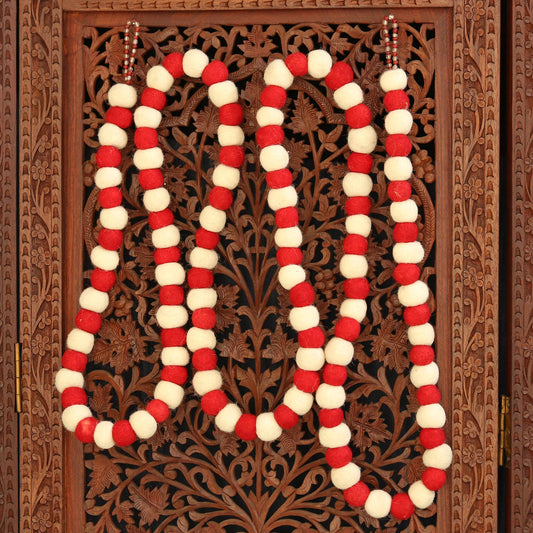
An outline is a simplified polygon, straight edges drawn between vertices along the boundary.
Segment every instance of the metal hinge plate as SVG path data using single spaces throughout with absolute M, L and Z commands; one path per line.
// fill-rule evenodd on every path
M 499 466 L 509 468 L 510 464 L 511 452 L 511 406 L 510 397 L 506 395 L 502 395 L 500 399 L 499 433 Z

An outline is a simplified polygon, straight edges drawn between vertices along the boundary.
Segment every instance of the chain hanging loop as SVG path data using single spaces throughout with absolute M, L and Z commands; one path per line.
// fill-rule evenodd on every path
M 139 28 L 139 23 L 133 19 L 127 21 L 124 32 L 124 49 L 123 72 L 124 80 L 127 85 L 131 84 L 133 69 L 138 42 Z M 133 27 L 132 35 L 130 35 L 130 29 Z
M 399 68 L 398 53 L 398 20 L 394 15 L 390 14 L 383 17 L 382 36 L 385 42 L 385 51 L 386 65 L 388 69 L 395 69 Z M 392 23 L 392 39 L 390 38 L 389 29 L 389 23 Z

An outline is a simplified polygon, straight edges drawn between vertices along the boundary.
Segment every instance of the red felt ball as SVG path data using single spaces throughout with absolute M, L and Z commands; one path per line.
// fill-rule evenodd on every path
M 69 387 L 64 389 L 61 395 L 61 400 L 63 408 L 75 405 L 85 405 L 87 402 L 87 395 L 85 391 L 81 388 L 77 387 Z
M 227 405 L 228 401 L 226 394 L 221 390 L 214 390 L 207 393 L 202 397 L 201 402 L 201 406 L 204 412 L 209 415 L 215 416 Z
M 297 388 L 302 391 L 307 393 L 311 393 L 315 392 L 320 384 L 320 377 L 317 371 L 310 371 L 301 369 L 297 369 L 294 374 L 293 381 Z
M 239 168 L 243 164 L 245 155 L 244 150 L 241 146 L 224 146 L 220 149 L 219 158 L 220 163 L 234 168 Z
M 99 168 L 108 167 L 118 167 L 121 161 L 121 156 L 120 152 L 116 147 L 112 146 L 102 146 L 97 150 L 96 157 L 96 163 Z
M 169 328 L 161 330 L 160 334 L 162 346 L 166 347 L 185 346 L 186 342 L 186 331 L 182 328 Z
M 412 146 L 410 139 L 404 134 L 391 134 L 386 138 L 385 147 L 388 155 L 393 157 L 397 156 L 404 157 L 408 156 L 411 152 Z
M 396 242 L 415 242 L 418 238 L 418 227 L 416 223 L 412 222 L 404 222 L 395 224 L 393 232 L 393 237 Z
M 121 246 L 123 239 L 123 232 L 120 230 L 114 230 L 103 228 L 99 231 L 98 238 L 98 243 L 104 248 L 108 250 L 118 250 Z
M 217 362 L 217 356 L 214 350 L 207 348 L 204 348 L 197 350 L 193 353 L 192 362 L 195 369 L 199 371 L 211 370 L 216 368 Z
M 179 385 L 183 385 L 186 381 L 188 376 L 186 367 L 175 365 L 166 365 L 162 370 L 160 376 L 161 380 L 171 382 Z
M 161 400 L 155 399 L 149 402 L 146 407 L 146 411 L 159 423 L 163 422 L 169 417 L 170 411 L 167 404 Z
M 353 81 L 354 77 L 353 69 L 346 63 L 342 62 L 336 62 L 332 67 L 329 73 L 325 78 L 326 85 L 332 90 L 334 91 L 347 84 Z
M 312 285 L 308 282 L 301 282 L 290 289 L 289 296 L 291 302 L 294 307 L 300 307 L 312 305 L 314 302 L 315 297 L 315 293 Z
M 73 350 L 67 349 L 64 353 L 61 360 L 61 366 L 67 369 L 78 372 L 84 372 L 86 367 L 87 362 L 87 358 L 86 354 Z
M 372 156 L 369 154 L 355 153 L 354 151 L 349 157 L 347 162 L 349 170 L 353 172 L 357 172 L 365 174 L 369 174 L 372 168 L 373 162 Z
M 125 420 L 121 420 L 113 424 L 112 437 L 117 446 L 128 446 L 132 444 L 136 439 L 136 435 L 129 421 Z
M 354 299 L 364 299 L 368 296 L 370 287 L 367 278 L 352 278 L 344 281 L 344 290 L 346 297 Z
M 154 252 L 154 260 L 157 265 L 172 262 L 178 262 L 180 258 L 181 254 L 180 250 L 175 246 L 170 247 L 156 249 Z
M 80 442 L 85 443 L 90 443 L 94 442 L 94 432 L 96 427 L 98 423 L 97 419 L 93 417 L 88 417 L 81 420 L 77 425 L 75 429 L 75 433 L 76 437 Z
M 409 102 L 409 98 L 405 91 L 401 90 L 394 90 L 386 93 L 384 97 L 384 103 L 385 107 L 388 112 L 399 109 L 408 109 L 410 104 Z
M 291 264 L 301 264 L 303 257 L 302 251 L 298 248 L 293 248 L 285 247 L 279 249 L 276 254 L 276 258 L 280 266 L 285 266 Z
M 217 318 L 216 314 L 214 309 L 208 308 L 201 308 L 195 310 L 192 315 L 192 320 L 193 326 L 203 329 L 212 329 L 216 326 Z
M 326 450 L 326 460 L 328 464 L 331 468 L 340 468 L 346 465 L 352 461 L 353 455 L 351 450 L 349 446 L 342 446 L 344 447 L 330 448 Z
M 154 230 L 162 228 L 173 224 L 174 220 L 174 216 L 172 212 L 169 208 L 166 208 L 161 211 L 155 212 L 150 212 L 148 216 L 149 226 Z
M 387 189 L 389 198 L 394 202 L 399 202 L 407 200 L 411 197 L 412 189 L 410 183 L 407 181 L 394 181 L 390 182 Z
M 138 149 L 146 149 L 155 147 L 159 145 L 157 130 L 153 128 L 145 127 L 140 127 L 136 129 L 134 136 L 134 143 Z
M 144 169 L 139 172 L 139 183 L 143 189 L 148 190 L 158 188 L 164 185 L 164 178 L 161 169 Z
M 425 449 L 431 449 L 444 444 L 445 440 L 445 436 L 444 431 L 440 428 L 423 428 L 420 432 L 420 437 L 419 435 L 420 442 Z
M 127 128 L 131 125 L 133 116 L 131 109 L 115 106 L 108 109 L 105 116 L 106 122 L 114 124 L 123 129 Z
M 368 216 L 371 206 L 370 198 L 363 196 L 350 197 L 346 202 L 345 209 L 347 215 L 363 214 Z
M 368 487 L 365 483 L 360 481 L 351 487 L 347 489 L 343 492 L 345 500 L 347 503 L 355 507 L 360 507 L 364 505 L 370 493 L 370 489 Z
M 159 300 L 162 305 L 179 305 L 183 303 L 184 299 L 184 292 L 182 287 L 177 285 L 166 285 L 161 287 L 159 293 Z
M 219 120 L 221 124 L 228 125 L 233 125 L 235 126 L 241 124 L 243 117 L 243 111 L 241 106 L 237 103 L 231 103 L 223 105 L 219 109 Z
M 391 513 L 396 519 L 401 520 L 405 520 L 409 518 L 415 512 L 415 507 L 408 494 L 397 494 L 392 497 L 391 506 Z
M 291 171 L 287 168 L 277 170 L 273 171 L 266 172 L 266 178 L 267 184 L 270 188 L 274 189 L 283 188 L 292 185 L 293 181 L 293 176 Z
M 323 382 L 333 386 L 340 386 L 344 384 L 347 378 L 347 371 L 345 366 L 328 363 L 325 366 L 323 372 Z
M 269 125 L 261 127 L 257 130 L 256 135 L 256 140 L 258 145 L 262 148 L 269 146 L 276 145 L 280 145 L 284 138 L 284 134 L 283 130 L 280 126 L 276 125 Z
M 335 409 L 321 409 L 319 413 L 319 417 L 320 423 L 323 427 L 329 428 L 336 427 L 344 421 L 344 414 L 341 408 Z M 350 454 L 350 458 L 348 461 L 348 463 L 351 458 L 351 451 Z M 332 448 L 333 451 L 336 448 Z
M 345 254 L 363 255 L 367 252 L 368 248 L 368 240 L 364 237 L 360 235 L 354 234 L 350 234 L 345 237 L 343 244 L 343 249 Z
M 251 414 L 242 414 L 239 419 L 236 425 L 235 430 L 236 435 L 240 438 L 245 441 L 249 441 L 253 440 L 257 437 L 256 428 L 256 416 Z
M 286 429 L 290 429 L 295 426 L 298 421 L 298 415 L 287 406 L 282 404 L 275 409 L 274 414 L 275 419 L 281 428 Z
M 77 314 L 75 322 L 77 327 L 82 330 L 93 334 L 97 333 L 101 327 L 102 319 L 100 314 L 96 312 L 85 309 L 80 309 Z
M 367 126 L 371 123 L 372 117 L 371 111 L 365 104 L 361 103 L 346 110 L 346 121 L 349 127 L 354 129 L 361 128 Z
M 323 346 L 325 340 L 325 336 L 322 330 L 318 327 L 314 327 L 306 330 L 300 331 L 298 334 L 298 341 L 301 347 L 306 348 L 319 348 Z
M 122 199 L 122 193 L 118 187 L 109 187 L 104 189 L 100 190 L 98 198 L 100 204 L 102 208 L 111 208 L 116 207 L 121 205 Z
M 305 76 L 308 72 L 308 63 L 307 56 L 300 52 L 296 52 L 298 53 L 293 53 L 287 56 L 285 60 L 285 63 L 290 72 L 295 76 Z
M 419 267 L 415 264 L 409 263 L 400 263 L 394 268 L 393 276 L 397 283 L 404 285 L 409 285 L 419 280 L 420 276 L 420 271 Z
M 229 73 L 228 69 L 225 64 L 221 61 L 211 61 L 204 69 L 202 73 L 202 80 L 206 85 L 210 86 L 216 83 L 222 82 L 227 80 Z
M 410 354 L 409 354 L 411 362 L 416 365 L 422 366 L 426 365 L 430 363 L 434 360 L 435 356 L 434 349 L 430 346 L 418 345 L 411 347 Z
M 163 92 L 153 88 L 145 88 L 141 96 L 141 104 L 144 106 L 150 107 L 160 111 L 165 107 L 166 103 L 166 94 Z
M 216 186 L 210 191 L 208 199 L 210 205 L 217 209 L 221 210 L 225 210 L 229 208 L 232 204 L 233 200 L 233 195 L 232 191 L 224 187 Z
M 116 275 L 114 271 L 107 271 L 97 268 L 91 273 L 91 283 L 92 287 L 98 290 L 103 292 L 107 292 L 114 286 L 116 279 Z
M 212 232 L 207 230 L 203 228 L 198 228 L 196 235 L 196 242 L 197 246 L 206 249 L 213 249 L 217 247 L 220 238 L 218 233 Z
M 187 277 L 187 280 L 190 288 L 208 288 L 213 286 L 214 282 L 214 276 L 212 270 L 196 267 L 194 267 L 189 270 Z
M 413 326 L 420 325 L 424 324 L 428 322 L 431 316 L 431 312 L 427 304 L 422 304 L 417 306 L 407 307 L 404 310 L 404 320 L 408 326 Z
M 281 109 L 285 103 L 287 95 L 285 89 L 279 86 L 275 85 L 267 85 L 262 91 L 260 97 L 260 101 L 263 106 L 271 107 Z
M 175 78 L 181 77 L 184 73 L 183 66 L 183 54 L 178 52 L 174 52 L 167 55 L 164 60 L 163 63 L 164 68 Z
M 286 207 L 277 210 L 275 217 L 276 225 L 280 228 L 284 228 L 297 226 L 299 221 L 298 210 L 294 207 Z
M 335 329 L 335 335 L 343 339 L 351 342 L 355 341 L 358 337 L 360 333 L 360 324 L 355 319 L 348 317 L 341 317 L 337 322 Z
M 426 385 L 419 388 L 417 392 L 417 399 L 420 405 L 427 405 L 435 403 L 439 403 L 441 400 L 441 394 L 437 386 L 433 385 Z
M 423 483 L 429 490 L 436 491 L 440 489 L 445 484 L 446 480 L 446 471 L 439 469 L 430 467 L 426 469 L 422 475 L 421 479 Z

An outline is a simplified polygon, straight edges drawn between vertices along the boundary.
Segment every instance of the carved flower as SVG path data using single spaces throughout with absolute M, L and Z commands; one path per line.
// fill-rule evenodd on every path
M 473 290 L 483 287 L 484 283 L 484 279 L 483 272 L 477 270 L 473 267 L 469 267 L 468 270 L 463 270 L 463 277 L 465 285 L 469 288 Z
M 485 4 L 483 0 L 476 0 L 475 2 L 472 0 L 467 0 L 465 7 L 465 15 L 467 19 L 472 20 L 476 22 L 480 20 L 480 18 L 484 16 L 486 11 L 485 12 L 484 4 Z
M 533 451 L 533 426 L 529 426 L 524 433 L 524 446 L 531 451 Z
M 478 437 L 479 433 L 478 429 L 471 420 L 468 420 L 465 425 L 463 429 L 463 434 L 468 437 L 473 438 Z
M 483 449 L 480 447 L 476 447 L 472 444 L 468 444 L 467 446 L 463 448 L 462 453 L 463 459 L 462 457 L 463 463 L 472 465 L 476 463 L 480 464 L 483 463 Z
M 465 377 L 471 377 L 475 379 L 482 374 L 483 370 L 481 359 L 479 358 L 474 359 L 471 355 L 463 363 L 463 372 Z
M 32 515 L 32 530 L 37 531 L 44 533 L 50 530 L 52 523 L 50 519 L 50 513 L 41 511 L 40 511 Z
M 434 167 L 431 156 L 429 155 L 427 150 L 420 150 L 412 155 L 412 162 L 414 170 L 415 176 L 420 179 L 425 181 L 427 183 L 432 183 L 435 178 L 434 171 Z
M 475 112 L 478 108 L 485 108 L 485 98 L 484 93 L 476 91 L 475 89 L 470 89 L 464 93 L 464 103 L 465 107 Z
M 531 260 L 533 257 L 533 245 L 530 243 L 528 243 L 524 248 L 524 257 L 526 261 L 531 261 Z
M 473 243 L 475 242 L 468 242 L 466 245 L 464 252 L 464 256 L 471 259 L 475 261 L 477 261 L 479 257 L 479 252 L 477 246 Z
M 466 66 L 464 73 L 464 78 L 473 82 L 477 81 L 479 77 L 477 69 L 471 64 L 470 64 Z
M 464 184 L 463 189 L 465 198 L 471 199 L 476 202 L 483 193 L 482 182 L 480 178 L 476 178 L 474 181 L 470 180 Z
M 479 332 L 476 332 L 473 336 L 470 341 L 471 350 L 473 351 L 477 351 L 479 349 L 483 348 L 484 344 L 484 340 L 482 336 Z
M 31 437 L 33 441 L 41 443 L 43 442 L 50 443 L 51 441 L 51 432 L 50 428 L 45 427 L 43 423 L 36 426 L 32 426 L 31 431 Z

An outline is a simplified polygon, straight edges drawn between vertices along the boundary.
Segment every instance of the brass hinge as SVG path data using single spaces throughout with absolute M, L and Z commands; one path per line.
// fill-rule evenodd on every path
M 14 348 L 15 350 L 15 395 L 16 413 L 22 413 L 22 373 L 21 350 L 21 343 L 16 343 Z
M 510 466 L 511 450 L 511 418 L 510 397 L 502 394 L 501 399 L 499 422 L 499 466 L 508 468 Z

